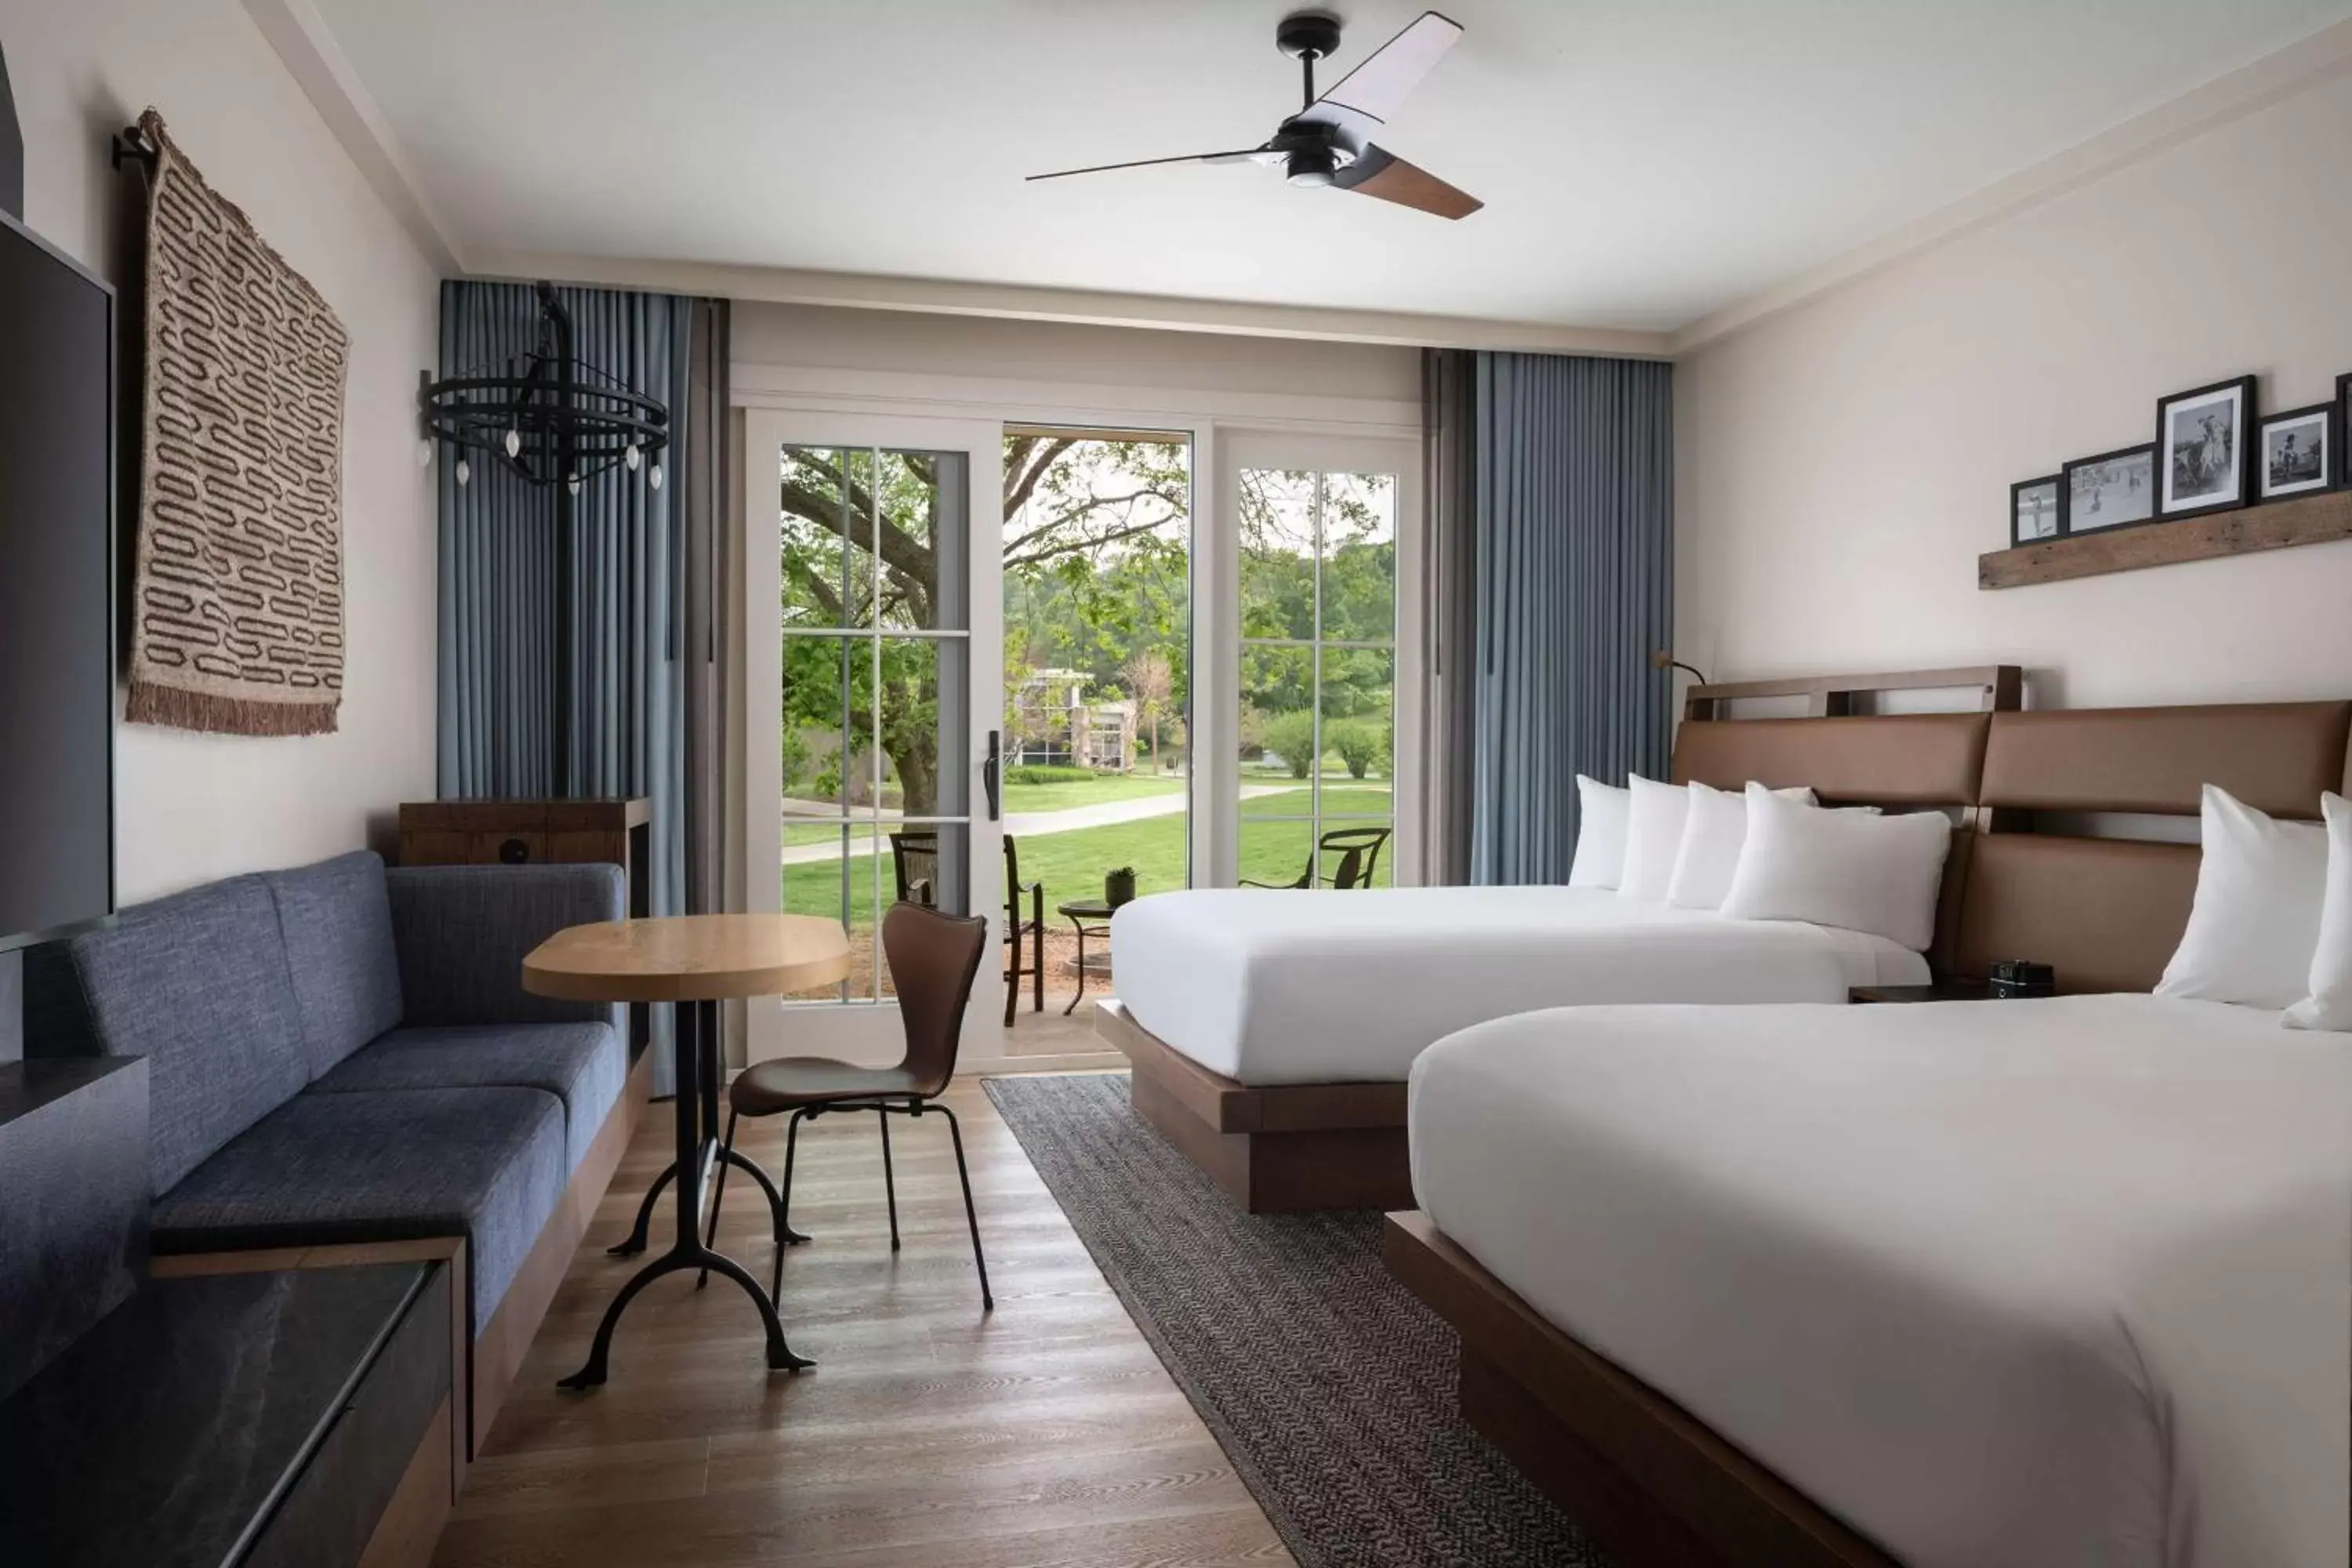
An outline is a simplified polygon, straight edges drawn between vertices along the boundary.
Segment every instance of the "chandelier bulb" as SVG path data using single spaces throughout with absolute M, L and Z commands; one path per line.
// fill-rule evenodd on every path
M 518 427 L 510 427 L 505 437 L 505 450 L 509 458 L 519 458 L 522 446 L 522 440 Z
M 433 458 L 433 443 L 429 437 L 420 437 L 417 458 L 418 467 L 423 468 L 430 467 Z
M 625 457 L 626 466 L 630 471 L 635 472 L 640 468 L 643 460 L 641 449 L 639 444 L 633 440 L 627 446 Z
M 576 472 L 567 477 L 567 491 L 575 496 L 580 493 L 581 486 L 580 478 Z
M 470 475 L 470 465 L 467 459 L 460 458 L 455 466 L 454 474 L 457 484 L 461 488 L 469 484 Z
M 648 475 L 649 483 L 656 491 L 661 489 L 664 483 L 664 471 L 660 462 L 656 461 L 652 464 Z

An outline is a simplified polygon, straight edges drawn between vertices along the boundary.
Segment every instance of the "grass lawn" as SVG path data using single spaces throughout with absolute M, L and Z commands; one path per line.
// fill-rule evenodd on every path
M 1106 773 L 1086 781 L 1038 784 L 1007 782 L 1003 790 L 1003 809 L 1008 813 L 1034 813 L 1181 793 L 1186 785 L 1182 776 L 1139 773 L 1124 775 Z

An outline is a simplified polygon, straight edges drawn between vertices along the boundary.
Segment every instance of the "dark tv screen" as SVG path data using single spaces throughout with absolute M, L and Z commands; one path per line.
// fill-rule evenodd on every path
M 0 952 L 112 913 L 113 507 L 114 300 L 106 286 L 0 213 L 0 430 L 7 433 L 0 458 Z

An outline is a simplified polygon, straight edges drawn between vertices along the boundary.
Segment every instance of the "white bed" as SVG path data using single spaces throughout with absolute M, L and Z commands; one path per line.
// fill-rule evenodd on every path
M 1554 1324 L 1660 1391 L 1913 1568 L 2240 1568 L 2345 1563 L 2352 1486 L 2352 1037 L 2284 1030 L 2275 1014 L 2207 1003 L 2119 995 L 2007 1003 L 1709 1010 L 1682 1007 L 1564 1009 L 1483 1024 L 1437 1043 L 1413 1067 L 1409 1115 L 1414 1190 L 1433 1223 Z
M 1925 984 L 1929 971 L 1921 956 L 1883 938 L 1796 922 L 1743 921 L 1627 899 L 1607 889 L 1549 886 L 1318 891 L 1202 889 L 1157 895 L 1124 906 L 1112 921 L 1118 996 L 1140 1026 L 1202 1066 L 1248 1086 L 1403 1080 L 1416 1055 L 1441 1037 L 1477 1022 L 1541 1008 L 1584 1004 L 1843 1002 L 1850 985 Z

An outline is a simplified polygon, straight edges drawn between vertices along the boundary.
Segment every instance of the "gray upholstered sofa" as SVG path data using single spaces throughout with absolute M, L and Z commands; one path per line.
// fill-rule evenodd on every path
M 124 911 L 116 926 L 39 951 L 26 967 L 26 1046 L 34 1053 L 143 1056 L 150 1061 L 152 1241 L 158 1255 L 461 1237 L 474 1349 L 467 1381 L 472 1446 L 479 1441 L 625 1144 L 645 1086 L 633 1076 L 622 1010 L 529 996 L 520 986 L 521 957 L 556 929 L 624 915 L 623 877 L 612 865 L 387 868 L 363 852 L 291 870 L 236 877 Z

